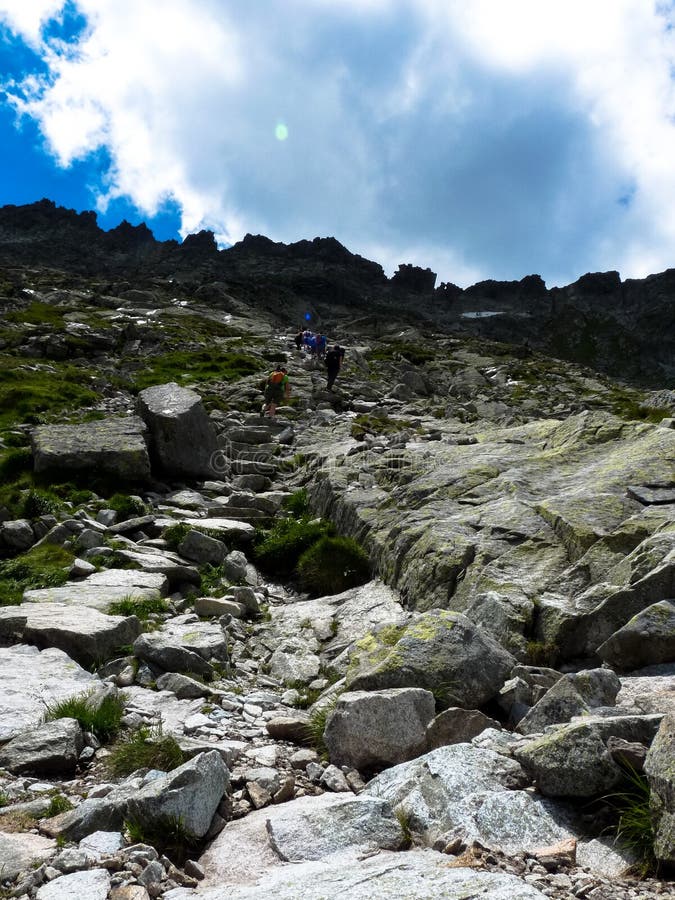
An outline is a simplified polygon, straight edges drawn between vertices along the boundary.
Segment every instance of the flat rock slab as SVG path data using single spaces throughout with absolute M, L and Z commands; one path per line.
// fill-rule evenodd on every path
M 179 516 L 168 518 L 156 518 L 156 525 L 160 527 L 167 527 L 178 524 L 186 524 L 197 530 L 202 530 L 216 533 L 218 537 L 226 542 L 231 541 L 247 542 L 253 539 L 255 532 L 254 526 L 249 523 L 226 517 L 225 511 L 223 517 L 192 518 L 183 516 Z
M 61 603 L 24 603 L 19 606 L 0 608 L 0 638 L 10 638 L 42 647 L 55 647 L 62 650 L 83 666 L 90 666 L 108 658 L 122 647 L 131 644 L 141 632 L 141 624 L 135 616 L 127 617 L 106 615 L 94 609 Z
M 629 485 L 627 488 L 627 495 L 645 505 L 675 504 L 675 485 L 661 486 L 647 486 Z
M 138 552 L 131 550 L 121 550 L 117 552 L 121 558 L 140 566 L 140 570 L 147 573 L 159 573 L 165 575 L 170 583 L 185 582 L 199 585 L 201 580 L 198 570 L 192 566 L 186 565 L 185 561 L 173 555 L 159 552 L 152 553 Z
M 60 587 L 39 589 L 25 591 L 23 597 L 24 602 L 35 603 L 61 603 L 89 607 L 104 613 L 108 611 L 110 605 L 130 596 L 141 599 L 154 599 L 167 594 L 169 585 L 167 577 L 161 573 L 144 572 L 138 570 L 116 569 L 107 569 L 95 573 L 82 581 L 68 583 Z
M 60 649 L 52 648 L 40 651 L 35 646 L 17 645 L 9 648 L 0 648 L 0 683 L 2 687 L 0 694 L 0 741 L 6 741 L 22 731 L 39 724 L 43 718 L 46 705 L 74 696 L 79 695 L 101 684 L 100 679 L 81 667 Z
M 35 471 L 39 473 L 55 472 L 92 473 L 99 475 L 110 475 L 126 482 L 147 482 L 150 477 L 150 462 L 146 440 L 147 430 L 142 420 L 134 416 L 123 418 L 113 418 L 75 425 L 46 425 L 35 428 L 31 436 Z
M 168 622 L 155 632 L 142 634 L 134 643 L 134 655 L 157 665 L 167 671 L 190 671 L 208 675 L 210 669 L 207 661 L 214 660 L 224 663 L 228 662 L 227 636 L 218 623 L 198 622 L 184 623 Z M 190 657 L 199 657 L 206 666 L 195 667 Z
M 14 878 L 20 873 L 32 869 L 36 864 L 40 864 L 52 857 L 57 851 L 56 841 L 35 834 L 27 833 L 5 833 L 0 831 L 0 877 L 4 880 L 10 880 Z
M 93 869 L 76 872 L 59 877 L 38 889 L 35 900 L 85 900 L 106 900 L 111 882 L 109 873 L 104 869 Z
M 323 900 L 330 897 L 343 897 L 352 900 L 384 900 L 388 898 L 414 898 L 418 900 L 465 900 L 479 897 L 483 900 L 543 900 L 543 893 L 514 876 L 465 868 L 450 868 L 448 858 L 434 851 L 416 850 L 400 853 L 385 850 L 366 858 L 353 852 L 339 854 L 326 861 L 298 863 L 273 869 L 251 885 L 223 884 L 210 888 L 200 887 L 199 893 L 181 888 L 165 892 L 164 900 L 257 900 L 270 896 L 278 900 Z

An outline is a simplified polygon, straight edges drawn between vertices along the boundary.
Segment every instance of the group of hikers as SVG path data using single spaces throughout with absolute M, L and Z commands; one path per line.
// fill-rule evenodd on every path
M 303 346 L 308 347 L 311 356 L 323 359 L 325 365 L 327 378 L 326 389 L 331 392 L 336 379 L 342 366 L 346 350 L 338 344 L 327 348 L 327 337 L 322 334 L 315 334 L 306 330 L 300 330 L 294 340 L 299 351 Z M 270 417 L 275 417 L 277 407 L 290 397 L 291 391 L 287 368 L 281 362 L 268 377 L 265 384 L 264 393 L 265 402 L 263 414 Z

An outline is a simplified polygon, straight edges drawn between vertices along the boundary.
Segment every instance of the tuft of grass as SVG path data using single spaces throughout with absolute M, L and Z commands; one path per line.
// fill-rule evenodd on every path
M 168 772 L 185 763 L 185 755 L 174 738 L 169 735 L 163 735 L 161 725 L 154 728 L 143 726 L 136 728 L 120 739 L 112 749 L 108 762 L 111 772 L 116 776 L 126 776 L 141 768 L 150 768 Z
M 320 755 L 323 760 L 328 760 L 328 750 L 326 746 L 324 737 L 327 719 L 336 707 L 339 696 L 339 694 L 335 694 L 330 700 L 313 710 L 310 714 L 308 723 L 306 727 L 306 740 Z
M 32 471 L 33 462 L 31 450 L 27 447 L 18 447 L 9 449 L 0 456 L 0 481 L 5 482 L 14 481 L 22 475 Z
M 351 538 L 325 535 L 300 555 L 297 565 L 297 570 L 302 588 L 312 594 L 319 596 L 339 593 L 364 583 L 370 579 L 370 562 L 368 556 L 358 543 Z
M 23 516 L 31 520 L 39 518 L 40 516 L 58 513 L 61 505 L 59 499 L 51 492 L 39 489 L 31 489 L 24 498 L 22 506 Z
M 301 518 L 309 514 L 309 505 L 307 491 L 304 487 L 289 495 L 283 502 L 283 508 L 296 518 Z
M 400 807 L 394 811 L 402 831 L 404 842 L 404 849 L 408 849 L 412 846 L 413 835 L 411 825 L 411 815 Z
M 330 523 L 322 521 L 311 521 L 304 517 L 300 520 L 292 519 L 282 519 L 275 522 L 271 529 L 259 532 L 254 543 L 254 556 L 260 567 L 272 573 L 283 576 L 291 576 L 302 554 L 323 537 L 334 534 L 334 527 Z
M 134 615 L 141 621 L 147 621 L 150 616 L 154 614 L 161 614 L 167 612 L 168 606 L 166 600 L 162 598 L 138 597 L 129 595 L 114 603 L 110 604 L 108 610 L 108 614 L 115 615 L 130 616 Z
M 45 714 L 45 722 L 61 718 L 72 718 L 77 720 L 85 731 L 91 732 L 100 740 L 105 741 L 115 736 L 120 730 L 122 717 L 124 713 L 124 700 L 122 696 L 109 694 L 105 696 L 101 702 L 97 704 L 94 696 L 90 691 L 55 703 L 47 706 Z
M 116 493 L 106 501 L 107 507 L 117 512 L 119 521 L 123 521 L 140 516 L 145 515 L 147 511 L 147 507 L 140 498 L 134 497 L 120 493 Z
M 132 817 L 123 823 L 131 842 L 151 845 L 161 854 L 165 855 L 173 862 L 178 865 L 182 865 L 185 861 L 199 846 L 199 839 L 186 829 L 182 818 L 173 816 L 165 816 L 152 820 L 143 820 Z
M 541 666 L 554 666 L 557 660 L 559 650 L 556 644 L 550 642 L 530 641 L 526 645 L 526 651 L 530 665 Z
M 641 874 L 646 875 L 656 871 L 657 863 L 654 853 L 654 841 L 655 837 L 650 806 L 650 789 L 647 777 L 624 765 L 625 775 L 625 788 L 603 798 L 614 810 L 617 816 L 616 833 L 619 843 L 634 853 L 638 859 L 637 867 Z
M 50 804 L 44 816 L 46 818 L 50 818 L 73 809 L 73 805 L 68 798 L 61 794 L 57 794 L 51 798 Z
M 191 529 L 191 526 L 185 523 L 177 523 L 164 529 L 162 533 L 162 537 L 167 543 L 169 547 L 172 551 L 177 552 L 179 544 L 183 541 Z

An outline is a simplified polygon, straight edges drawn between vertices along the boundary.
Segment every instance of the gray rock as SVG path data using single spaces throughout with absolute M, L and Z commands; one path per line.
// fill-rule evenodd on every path
M 663 600 L 648 607 L 630 620 L 603 643 L 597 650 L 599 656 L 610 665 L 622 672 L 648 665 L 675 661 L 675 600 Z
M 171 621 L 164 625 L 157 631 L 140 635 L 134 643 L 134 655 L 167 671 L 180 672 L 191 672 L 204 676 L 211 676 L 213 671 L 210 661 L 227 663 L 228 659 L 227 638 L 220 625 L 215 623 L 197 622 L 182 624 Z
M 427 749 L 431 750 L 445 745 L 468 742 L 488 728 L 501 729 L 500 723 L 486 716 L 478 710 L 468 710 L 452 707 L 438 714 L 428 725 L 426 734 L 427 742 Z
M 69 775 L 75 772 L 79 756 L 84 746 L 84 737 L 79 723 L 75 719 L 63 718 L 43 723 L 38 727 L 28 731 L 22 732 L 0 748 L 0 765 L 16 775 L 28 774 L 38 776 Z
M 481 825 L 480 810 L 489 797 L 503 794 L 511 799 L 522 792 L 516 789 L 527 787 L 530 780 L 517 761 L 489 750 L 477 748 L 469 744 L 457 744 L 434 750 L 412 761 L 385 770 L 368 783 L 364 793 L 387 800 L 394 808 L 405 816 L 409 826 L 426 844 L 431 845 L 440 837 L 452 833 L 461 836 L 466 844 L 475 839 L 493 845 L 499 843 L 491 837 L 487 825 Z M 547 827 L 553 842 L 561 832 L 549 823 Z M 550 817 L 544 811 L 531 816 L 545 821 Z M 513 830 L 513 845 L 519 843 L 519 830 Z M 547 830 L 542 827 L 537 838 L 541 844 L 541 835 Z M 513 817 L 518 820 L 520 812 Z M 496 821 L 491 815 L 489 821 Z
M 162 573 L 151 573 L 128 569 L 116 569 L 112 568 L 99 571 L 80 582 L 69 583 L 60 587 L 29 590 L 25 591 L 23 597 L 24 602 L 35 603 L 64 603 L 94 608 L 105 614 L 111 605 L 131 596 L 140 599 L 156 599 L 168 592 L 168 579 Z
M 331 761 L 337 764 L 353 767 L 361 771 L 400 763 L 418 756 L 426 750 L 426 729 L 434 714 L 435 707 L 433 695 L 429 692 L 418 688 L 395 688 L 375 692 L 359 691 L 340 694 L 333 711 L 327 717 L 324 737 Z
M 27 643 L 34 643 L 38 646 L 51 646 L 59 648 L 83 666 L 95 665 L 110 657 L 121 647 L 131 644 L 141 632 L 141 624 L 135 616 L 126 617 L 106 615 L 94 609 L 82 606 L 78 607 L 62 603 L 23 603 L 18 606 L 0 608 L 0 637 L 11 638 Z
M 81 900 L 85 898 L 89 900 L 106 900 L 111 882 L 109 873 L 104 869 L 92 869 L 61 876 L 39 888 L 36 895 L 36 900 Z
M 227 548 L 223 542 L 195 530 L 191 530 L 178 546 L 178 552 L 183 556 L 200 564 L 207 563 L 216 566 L 221 564 L 227 552 Z
M 167 384 L 154 386 L 141 391 L 137 400 L 137 411 L 149 428 L 152 459 L 158 470 L 167 475 L 178 477 L 213 477 L 216 473 L 214 466 L 214 455 L 218 450 L 215 430 L 202 405 L 199 395 L 172 382 Z
M 100 684 L 99 679 L 69 658 L 63 651 L 53 648 L 41 651 L 35 647 L 24 645 L 17 645 L 7 648 L 0 647 L 0 679 L 3 689 L 0 693 L 0 741 L 6 741 L 22 731 L 40 724 L 43 720 L 45 706 L 80 694 Z
M 655 824 L 654 854 L 657 860 L 670 865 L 675 864 L 675 772 L 673 764 L 675 757 L 675 715 L 669 715 L 664 718 L 648 753 L 645 763 L 645 771 L 649 779 L 650 791 L 650 805 Z
M 322 900 L 335 896 L 336 889 L 350 900 L 384 900 L 388 898 L 414 898 L 418 900 L 466 900 L 479 897 L 483 900 L 544 900 L 545 894 L 515 876 L 460 867 L 449 867 L 447 857 L 430 850 L 411 850 L 404 854 L 384 851 L 368 856 L 349 850 L 332 856 L 324 861 L 305 862 L 271 868 L 263 873 L 252 884 L 250 878 L 244 883 L 220 885 L 207 874 L 206 884 L 215 886 L 200 889 L 198 897 L 204 900 L 257 900 L 266 896 L 278 900 Z M 163 900 L 193 900 L 194 894 L 183 889 L 166 892 Z
M 119 479 L 120 483 L 146 482 L 150 476 L 150 464 L 146 440 L 147 431 L 141 419 L 133 417 L 113 418 L 75 425 L 47 425 L 35 427 L 31 435 L 35 471 L 40 474 L 49 472 L 106 475 Z
M 222 564 L 225 577 L 234 582 L 240 582 L 245 580 L 247 572 L 247 567 L 248 563 L 245 555 L 240 551 L 235 550 L 228 554 Z
M 248 586 L 235 586 L 228 588 L 228 597 L 232 597 L 236 602 L 243 605 L 248 614 L 255 616 L 259 614 L 260 608 L 256 594 L 252 587 Z
M 165 690 L 174 693 L 178 699 L 193 699 L 206 696 L 210 693 L 210 689 L 201 682 L 179 673 L 175 672 L 167 672 L 156 679 L 156 683 L 159 690 Z
M 236 618 L 244 618 L 246 613 L 246 608 L 241 604 L 231 599 L 224 597 L 199 597 L 194 600 L 194 609 L 196 614 L 203 617 L 220 617 L 224 615 L 230 615 Z
M 124 835 L 120 832 L 109 832 L 99 831 L 88 835 L 79 842 L 79 848 L 85 851 L 88 855 L 102 856 L 112 854 L 121 849 L 124 845 Z
M 55 841 L 39 835 L 30 833 L 5 833 L 0 831 L 0 862 L 1 867 L 0 878 L 4 880 L 10 880 L 16 878 L 20 873 L 25 872 L 53 857 L 58 850 Z
M 317 677 L 320 671 L 320 658 L 309 651 L 299 643 L 294 646 L 289 646 L 288 641 L 283 647 L 275 650 L 270 659 L 270 674 L 283 683 L 294 685 L 301 683 L 307 684 Z
M 167 817 L 179 818 L 188 833 L 199 838 L 208 832 L 213 817 L 229 784 L 229 772 L 220 754 L 214 751 L 201 754 L 166 775 L 154 780 L 142 788 L 129 799 L 127 806 L 128 815 L 142 822 L 158 822 Z
M 4 545 L 8 549 L 15 552 L 22 552 L 30 548 L 36 541 L 35 535 L 29 521 L 25 519 L 5 521 L 0 526 L 0 546 Z
M 373 634 L 361 648 L 358 643 L 352 653 L 346 686 L 351 690 L 377 690 L 390 687 L 420 687 L 442 693 L 453 705 L 474 708 L 482 705 L 496 695 L 515 663 L 515 659 L 492 638 L 459 613 L 442 610 L 432 610 L 401 629 L 400 636 L 393 644 L 389 630 Z
M 612 671 L 605 669 L 594 669 L 566 675 L 560 678 L 518 723 L 517 730 L 525 735 L 544 731 L 548 725 L 569 722 L 573 716 L 586 714 L 592 709 L 613 704 L 621 686 L 618 676 Z

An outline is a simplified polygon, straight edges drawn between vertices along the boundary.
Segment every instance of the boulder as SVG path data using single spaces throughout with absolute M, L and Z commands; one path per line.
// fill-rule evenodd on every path
M 215 812 L 229 786 L 229 772 L 220 754 L 216 751 L 200 754 L 171 772 L 145 785 L 129 799 L 127 806 L 127 816 L 143 823 L 152 822 L 161 823 L 162 819 L 171 818 L 180 820 L 187 833 L 197 838 L 204 837 L 208 831 Z
M 650 788 L 650 805 L 655 825 L 654 853 L 657 860 L 670 866 L 675 865 L 675 715 L 670 714 L 664 718 L 647 755 L 645 763 L 645 771 L 648 777 Z
M 554 726 L 545 734 L 514 750 L 514 756 L 531 775 L 544 795 L 554 797 L 592 797 L 607 792 L 619 784 L 623 777 L 623 771 L 614 760 L 607 745 L 610 737 L 618 737 L 628 741 L 636 741 L 650 743 L 660 721 L 661 716 L 622 716 L 613 718 L 596 718 L 568 725 Z
M 0 608 L 0 637 L 13 639 L 43 647 L 53 646 L 62 650 L 83 666 L 98 665 L 118 652 L 119 648 L 131 644 L 141 632 L 141 625 L 136 616 L 127 617 L 106 615 L 88 607 L 77 607 L 63 603 L 23 603 L 18 606 Z
M 421 615 L 410 624 L 398 630 L 385 628 L 356 642 L 347 675 L 347 687 L 351 690 L 379 690 L 391 687 L 420 687 L 431 691 L 453 705 L 471 708 L 480 707 L 497 694 L 515 663 L 515 659 L 491 637 L 459 613 L 442 610 L 433 610 Z
M 427 748 L 431 750 L 446 745 L 469 742 L 476 736 L 488 728 L 501 729 L 500 723 L 488 717 L 478 710 L 468 710 L 461 708 L 452 707 L 443 711 L 430 722 L 427 728 Z
M 147 445 L 147 430 L 141 419 L 132 416 L 127 418 L 117 417 L 75 425 L 45 425 L 36 427 L 31 434 L 35 473 L 44 473 L 107 476 L 121 483 L 146 483 L 150 477 L 150 463 Z
M 154 386 L 141 391 L 137 400 L 137 411 L 148 426 L 152 459 L 159 472 L 171 477 L 213 477 L 216 473 L 213 462 L 218 449 L 215 430 L 203 407 L 198 394 L 171 381 L 167 384 Z
M 227 548 L 223 542 L 208 536 L 196 530 L 190 530 L 177 549 L 181 556 L 201 564 L 207 563 L 216 566 L 221 564 L 227 552 Z
M 106 900 L 111 884 L 111 877 L 106 869 L 91 869 L 71 873 L 58 877 L 39 888 L 36 895 L 36 900 L 78 900 L 78 898 L 87 898 L 87 900 Z
M 521 789 L 529 785 L 529 778 L 516 761 L 496 752 L 466 744 L 456 744 L 434 750 L 412 761 L 388 769 L 369 782 L 364 793 L 386 799 L 406 821 L 412 833 L 428 846 L 441 839 L 446 843 L 455 837 L 468 844 L 475 840 L 510 854 L 525 851 L 572 836 L 564 821 L 563 811 L 550 801 L 541 802 L 530 792 Z
M 334 709 L 327 717 L 324 738 L 332 762 L 340 766 L 345 765 L 362 771 L 376 769 L 413 759 L 426 751 L 426 728 L 434 715 L 435 705 L 433 695 L 428 691 L 417 688 L 394 688 L 386 690 L 369 692 L 363 691 L 348 692 L 340 695 Z
M 323 860 L 298 863 L 291 866 L 270 867 L 255 878 L 240 877 L 233 883 L 211 878 L 207 869 L 206 888 L 200 886 L 199 895 L 181 888 L 165 893 L 164 900 L 254 900 L 268 897 L 277 900 L 321 900 L 336 896 L 336 888 L 350 900 L 379 900 L 383 898 L 417 898 L 423 900 L 442 898 L 449 900 L 479 897 L 483 900 L 544 900 L 545 895 L 516 876 L 464 867 L 452 867 L 444 855 L 432 851 L 412 850 L 404 854 L 388 851 L 367 855 L 351 849 L 331 856 Z
M 23 596 L 24 603 L 61 603 L 92 608 L 106 614 L 111 605 L 129 597 L 141 599 L 156 599 L 167 594 L 169 582 L 165 575 L 129 569 L 111 569 L 100 570 L 82 581 L 69 583 L 60 587 L 26 590 Z
M 613 634 L 598 648 L 597 653 L 606 663 L 621 671 L 627 671 L 649 665 L 675 661 L 675 600 L 663 600 L 648 607 L 628 621 L 625 625 Z
M 75 772 L 79 756 L 84 746 L 84 738 L 81 727 L 75 719 L 61 718 L 53 721 L 48 721 L 35 728 L 18 734 L 0 749 L 0 767 L 5 768 L 16 775 L 50 776 L 55 775 L 71 775 Z
M 0 524 L 0 546 L 14 553 L 20 553 L 29 549 L 36 541 L 36 537 L 29 521 L 25 519 L 18 519 L 4 522 Z
M 184 675 L 177 672 L 167 672 L 156 679 L 156 685 L 159 690 L 172 692 L 179 699 L 193 699 L 206 696 L 210 693 L 210 689 L 201 682 Z
M 29 728 L 38 726 L 43 721 L 45 706 L 83 693 L 101 684 L 99 678 L 82 668 L 61 650 L 54 648 L 39 651 L 36 647 L 25 645 L 16 645 L 8 648 L 0 648 L 0 682 L 2 686 L 0 693 L 0 741 L 6 741 Z
M 0 830 L 0 853 L 1 867 L 0 878 L 4 881 L 14 879 L 21 873 L 31 869 L 49 860 L 57 851 L 57 846 L 54 840 L 32 833 L 5 833 Z
M 595 669 L 565 675 L 559 679 L 518 723 L 517 730 L 525 735 L 543 731 L 549 725 L 569 722 L 573 716 L 586 714 L 593 708 L 609 706 L 613 705 L 621 686 L 618 676 L 612 671 L 605 669 Z
M 294 685 L 298 683 L 307 684 L 318 677 L 320 670 L 320 658 L 309 651 L 299 642 L 295 644 L 286 641 L 283 646 L 275 650 L 270 659 L 270 674 L 284 684 Z
M 161 626 L 158 631 L 142 634 L 136 640 L 133 645 L 134 655 L 166 671 L 181 672 L 191 672 L 204 676 L 210 676 L 213 671 L 210 661 L 214 660 L 220 663 L 228 663 L 227 637 L 218 623 L 199 622 L 178 623 L 174 620 Z

